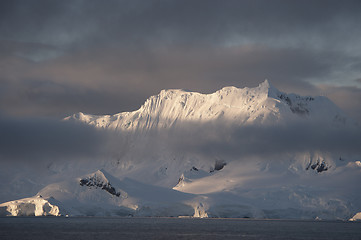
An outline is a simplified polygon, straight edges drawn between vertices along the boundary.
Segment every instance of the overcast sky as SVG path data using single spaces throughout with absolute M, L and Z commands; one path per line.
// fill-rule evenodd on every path
M 79 111 L 96 114 L 111 114 L 138 109 L 146 98 L 168 88 L 180 88 L 209 93 L 229 85 L 240 87 L 254 87 L 267 78 L 276 87 L 282 91 L 299 93 L 305 95 L 326 95 L 352 117 L 361 122 L 361 1 L 342 1 L 256 0 L 244 1 L 180 0 L 176 1 L 130 0 L 126 1 L 68 0 L 57 1 L 47 0 L 1 0 L 0 8 L 0 112 L 3 116 L 22 117 L 31 117 L 35 116 L 61 118 Z

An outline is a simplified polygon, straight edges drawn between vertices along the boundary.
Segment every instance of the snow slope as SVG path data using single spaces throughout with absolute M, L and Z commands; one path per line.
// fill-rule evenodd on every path
M 143 132 L 150 129 L 159 129 L 170 128 L 185 122 L 193 121 L 199 123 L 215 120 L 223 120 L 235 122 L 237 125 L 258 124 L 273 124 L 276 122 L 294 119 L 295 115 L 316 118 L 328 119 L 336 121 L 345 122 L 346 118 L 336 106 L 331 101 L 324 97 L 303 97 L 293 94 L 281 93 L 266 80 L 255 88 L 247 88 L 225 87 L 211 94 L 204 94 L 176 89 L 168 90 L 162 90 L 158 95 L 150 97 L 137 111 L 120 113 L 113 115 L 96 116 L 79 112 L 64 119 L 80 121 L 101 128 L 105 128 L 123 131 L 132 131 Z
M 328 129 L 340 131 L 344 128 L 357 128 L 352 120 L 348 119 L 331 101 L 324 97 L 304 97 L 279 91 L 267 81 L 254 88 L 244 88 L 226 87 L 212 94 L 204 94 L 180 90 L 162 90 L 158 95 L 150 97 L 137 111 L 100 116 L 80 113 L 67 117 L 65 121 L 75 121 L 91 125 L 109 134 L 109 140 L 103 143 L 108 154 L 92 159 L 85 164 L 80 162 L 52 163 L 48 166 L 48 177 L 44 177 L 37 196 L 41 195 L 44 201 L 57 201 L 52 205 L 60 210 L 57 214 L 79 215 L 156 216 L 231 217 L 310 219 L 349 219 L 361 210 L 360 194 L 361 186 L 357 184 L 361 179 L 360 157 L 340 149 L 314 148 L 319 140 L 313 131 Z M 10 210 L 23 208 L 23 199 L 2 204 L 2 215 L 21 215 L 25 210 Z M 46 215 L 35 211 L 39 206 L 26 214 Z M 32 179 L 30 175 L 25 178 Z
M 83 215 L 92 216 L 96 215 L 139 216 L 172 216 L 187 215 L 192 216 L 196 214 L 194 207 L 198 207 L 197 196 L 143 183 L 141 183 L 133 179 L 125 178 L 121 180 L 114 177 L 102 169 L 90 174 L 68 181 L 51 184 L 41 190 L 38 194 L 47 197 L 55 198 L 63 204 L 63 211 L 70 215 Z

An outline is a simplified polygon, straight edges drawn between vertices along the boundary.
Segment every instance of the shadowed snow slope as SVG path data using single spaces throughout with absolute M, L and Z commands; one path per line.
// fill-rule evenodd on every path
M 166 216 L 193 215 L 193 208 L 190 204 L 195 197 L 194 195 L 180 192 L 173 190 L 138 182 L 134 180 L 127 178 L 120 180 L 112 176 L 104 170 L 99 170 L 95 172 L 73 180 L 51 184 L 39 191 L 39 195 L 47 197 L 52 197 L 60 201 L 63 205 L 65 212 L 70 215 L 116 215 L 125 216 L 129 215 L 144 216 Z
M 93 126 L 107 136 L 103 144 L 104 154 L 87 160 L 59 161 L 49 160 L 40 178 L 35 178 L 36 173 L 21 171 L 22 181 L 17 174 L 16 182 L 8 176 L 10 183 L 25 182 L 32 183 L 40 189 L 36 197 L 0 204 L 1 215 L 106 215 L 226 217 L 316 219 L 357 219 L 361 208 L 360 196 L 361 188 L 360 183 L 361 177 L 360 128 L 330 101 L 325 97 L 304 97 L 279 91 L 266 80 L 256 88 L 244 88 L 226 87 L 212 94 L 204 94 L 180 90 L 162 90 L 158 95 L 150 97 L 137 111 L 100 116 L 78 113 L 63 119 L 67 121 L 74 121 Z M 21 188 L 10 184 L 2 186 L 3 194 Z M 29 196 L 36 194 L 23 192 Z

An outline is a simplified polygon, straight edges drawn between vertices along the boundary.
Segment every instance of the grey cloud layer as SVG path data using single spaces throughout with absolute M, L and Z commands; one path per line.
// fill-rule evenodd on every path
M 360 1 L 186 1 L 112 1 L 50 1 L 46 0 L 26 1 L 13 0 L 0 2 L 0 93 L 0 107 L 3 112 L 13 115 L 41 115 L 63 117 L 77 111 L 101 114 L 135 110 L 150 96 L 166 88 L 182 88 L 203 92 L 211 92 L 227 85 L 254 87 L 267 78 L 281 90 L 313 95 L 325 94 L 356 118 L 361 119 L 355 112 L 361 112 L 361 103 L 342 101 L 334 93 L 338 87 L 326 88 L 317 86 L 322 82 L 349 86 L 341 89 L 346 100 L 360 91 L 359 85 L 361 56 L 361 31 L 359 27 L 361 6 Z M 350 104 L 358 110 L 351 112 Z
M 331 154 L 334 158 L 343 157 L 351 157 L 360 156 L 361 152 L 360 146 L 361 144 L 361 131 L 358 127 L 342 126 L 327 126 L 327 124 L 320 122 L 295 122 L 279 126 L 251 126 L 237 127 L 220 123 L 198 126 L 195 124 L 186 125 L 184 130 L 175 133 L 169 142 L 172 149 L 176 151 L 199 154 L 213 160 L 216 157 L 227 159 L 245 160 L 250 157 L 259 157 L 262 159 L 272 159 L 276 160 L 283 155 L 308 152 L 313 153 L 321 152 L 324 154 Z
M 101 152 L 103 142 L 105 135 L 91 127 L 85 125 L 49 119 L 35 118 L 17 119 L 0 116 L 0 160 L 8 162 L 17 161 L 22 161 L 30 163 L 45 162 L 50 162 L 59 160 L 63 161 L 67 159 L 94 157 Z
M 271 1 L 213 1 L 177 1 L 173 0 L 161 1 L 157 0 L 153 1 L 109 1 L 105 3 L 101 1 L 50 1 L 39 0 L 35 1 L 2 1 L 1 28 L 9 36 L 46 40 L 57 37 L 61 39 L 68 37 L 68 43 L 79 40 L 89 42 L 99 40 L 109 42 L 126 41 L 136 41 L 141 42 L 148 41 L 165 43 L 167 40 L 197 44 L 196 40 L 202 40 L 201 45 L 205 42 L 212 43 L 219 41 L 223 41 L 233 35 L 240 35 L 245 38 L 249 37 L 261 41 L 289 36 L 299 37 L 309 42 L 313 39 L 303 34 L 307 32 L 313 35 L 314 40 L 327 40 L 326 44 L 343 38 L 342 33 L 347 33 L 352 36 L 360 34 L 359 28 L 355 28 L 360 19 L 359 12 L 361 5 L 359 1 Z
M 211 122 L 200 125 L 196 123 L 185 123 L 170 131 L 165 130 L 151 131 L 147 135 L 135 137 L 137 144 L 132 147 L 129 146 L 129 135 L 125 133 L 116 134 L 77 123 L 35 118 L 21 119 L 7 118 L 3 116 L 0 119 L 0 161 L 15 165 L 19 164 L 42 165 L 52 163 L 68 161 L 77 161 L 100 162 L 105 158 L 126 155 L 130 150 L 133 161 L 141 161 L 158 156 L 164 147 L 169 151 L 179 156 L 196 154 L 212 162 L 216 158 L 221 158 L 225 160 L 246 160 L 250 157 L 257 157 L 275 160 L 285 155 L 306 152 L 322 152 L 337 157 L 353 157 L 361 155 L 361 130 L 356 127 L 345 126 L 331 127 L 319 122 L 297 122 L 280 126 L 249 126 L 239 127 L 223 122 Z M 130 160 L 125 157 L 120 160 Z
M 75 56 L 68 56 L 43 64 L 36 63 L 25 60 L 15 59 L 13 64 L 9 64 L 8 58 L 3 59 L 4 70 L 0 79 L 2 85 L 1 104 L 2 109 L 11 114 L 55 115 L 61 117 L 80 111 L 99 114 L 113 113 L 136 110 L 149 96 L 156 94 L 162 89 L 171 88 L 180 88 L 203 92 L 212 92 L 229 85 L 255 87 L 260 82 L 267 78 L 276 86 L 285 91 L 294 91 L 304 94 L 319 94 L 318 89 L 302 79 L 322 77 L 327 75 L 337 64 L 327 60 L 335 56 L 333 52 L 315 53 L 299 49 L 288 49 L 278 50 L 255 46 L 211 50 L 202 48 L 192 49 L 164 49 L 141 51 L 118 50 L 106 49 L 102 52 L 92 53 L 85 53 Z

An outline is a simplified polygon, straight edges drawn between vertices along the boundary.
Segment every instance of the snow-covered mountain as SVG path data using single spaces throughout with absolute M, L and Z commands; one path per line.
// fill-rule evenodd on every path
M 186 122 L 191 122 L 202 123 L 216 120 L 223 121 L 231 121 L 232 123 L 240 126 L 252 124 L 273 124 L 294 119 L 300 116 L 344 123 L 347 119 L 344 115 L 330 100 L 325 97 L 303 97 L 293 94 L 281 93 L 266 80 L 255 88 L 247 88 L 225 87 L 211 94 L 203 94 L 195 92 L 190 92 L 182 90 L 162 90 L 158 95 L 150 97 L 137 111 L 131 112 L 125 112 L 113 115 L 96 116 L 79 112 L 64 119 L 80 121 L 101 128 L 105 128 L 123 131 L 136 131 L 140 132 L 152 129 L 167 129 Z
M 79 162 L 51 162 L 48 166 L 49 175 L 41 179 L 45 182 L 34 197 L 0 204 L 0 215 L 106 215 L 224 217 L 334 219 L 358 219 L 354 215 L 361 210 L 360 193 L 361 187 L 355 184 L 361 180 L 360 156 L 348 150 L 344 132 L 359 132 L 359 127 L 326 97 L 307 97 L 280 92 L 266 80 L 256 88 L 244 88 L 226 87 L 212 94 L 204 94 L 180 90 L 162 90 L 158 95 L 150 97 L 137 111 L 101 116 L 78 113 L 63 119 L 90 125 L 106 133 L 108 137 L 104 143 L 105 155 L 97 156 L 83 164 Z M 33 182 L 31 175 L 26 182 Z

